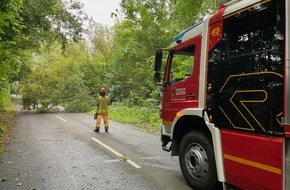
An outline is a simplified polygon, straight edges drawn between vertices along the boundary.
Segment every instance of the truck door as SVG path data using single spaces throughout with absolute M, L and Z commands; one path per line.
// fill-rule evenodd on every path
M 189 40 L 184 43 L 179 45 L 172 50 L 169 55 L 167 63 L 166 68 L 164 79 L 164 86 L 162 108 L 162 114 L 163 124 L 170 126 L 175 117 L 177 112 L 183 109 L 190 107 L 197 107 L 198 105 L 199 73 L 200 57 L 201 35 Z

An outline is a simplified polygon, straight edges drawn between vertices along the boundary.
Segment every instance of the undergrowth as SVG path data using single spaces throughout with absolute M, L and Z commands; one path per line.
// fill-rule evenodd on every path
M 121 104 L 113 104 L 109 106 L 109 119 L 122 123 L 135 125 L 136 127 L 144 129 L 149 132 L 155 133 L 156 134 L 160 132 L 159 123 L 160 125 L 160 120 L 159 115 L 158 108 L 139 107 L 137 106 L 129 107 L 125 105 Z M 89 113 L 94 114 L 95 110 L 95 108 Z
M 0 112 L 0 153 L 2 153 L 3 149 L 3 148 L 5 144 L 8 140 L 9 129 L 11 128 L 15 121 L 15 106 L 13 102 L 9 102 L 5 107 L 4 110 Z

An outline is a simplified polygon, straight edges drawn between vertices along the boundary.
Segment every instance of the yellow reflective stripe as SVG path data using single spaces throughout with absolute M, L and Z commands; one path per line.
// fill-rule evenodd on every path
M 228 154 L 224 154 L 224 158 L 235 162 L 250 166 L 267 171 L 281 175 L 282 171 L 281 172 L 281 168 L 274 167 L 264 164 L 256 162 L 249 160 L 234 156 Z

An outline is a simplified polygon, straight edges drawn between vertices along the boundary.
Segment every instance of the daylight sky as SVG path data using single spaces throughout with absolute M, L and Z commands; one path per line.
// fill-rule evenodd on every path
M 96 22 L 101 24 L 106 25 L 110 27 L 113 26 L 114 22 L 114 19 L 110 17 L 112 12 L 116 12 L 116 8 L 119 8 L 119 2 L 120 4 L 121 0 L 79 0 L 80 2 L 84 4 L 84 9 L 89 17 L 93 17 Z

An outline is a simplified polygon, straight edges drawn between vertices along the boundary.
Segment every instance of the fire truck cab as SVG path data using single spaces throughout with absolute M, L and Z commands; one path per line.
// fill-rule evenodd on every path
M 230 185 L 242 189 L 273 189 L 278 190 L 290 189 L 290 92 L 290 72 L 289 28 L 290 18 L 290 0 L 239 0 L 222 5 L 215 14 L 205 16 L 202 22 L 196 24 L 177 35 L 168 49 L 156 49 L 154 81 L 161 86 L 161 97 L 162 105 L 160 110 L 161 124 L 161 136 L 162 146 L 165 151 L 171 151 L 171 156 L 179 156 L 180 167 L 183 175 L 188 184 L 194 189 L 212 189 L 221 184 L 224 190 Z

